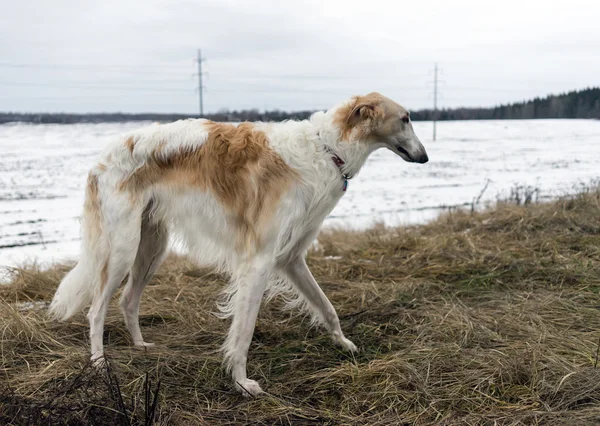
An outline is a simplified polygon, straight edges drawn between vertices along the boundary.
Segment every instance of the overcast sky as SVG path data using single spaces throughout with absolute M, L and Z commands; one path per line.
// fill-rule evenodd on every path
M 0 11 L 0 111 L 101 112 L 171 112 L 194 113 L 198 111 L 196 52 L 200 47 L 205 57 L 205 111 L 246 108 L 298 110 L 326 108 L 354 94 L 379 91 L 413 110 L 432 106 L 433 65 L 440 63 L 440 107 L 489 106 L 600 84 L 600 2 L 575 0 L 555 2 L 534 0 L 472 1 L 449 0 L 385 1 L 375 0 L 313 1 L 191 1 L 125 0 L 113 1 L 22 0 L 3 2 Z

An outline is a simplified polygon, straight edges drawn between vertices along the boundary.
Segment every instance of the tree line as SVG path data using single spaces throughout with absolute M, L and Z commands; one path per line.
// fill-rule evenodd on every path
M 581 90 L 515 103 L 488 108 L 452 108 L 435 111 L 431 109 L 425 109 L 411 112 L 411 116 L 414 121 L 432 120 L 436 118 L 441 121 L 446 120 L 522 119 L 565 118 L 600 119 L 600 88 L 590 88 Z M 0 124 L 12 122 L 69 124 L 78 123 L 93 123 L 139 121 L 148 121 L 169 122 L 181 119 L 192 118 L 197 118 L 197 115 L 177 114 L 138 113 L 134 114 L 122 113 L 98 113 L 80 114 L 58 113 L 0 113 Z M 281 121 L 291 119 L 297 120 L 308 119 L 313 112 L 309 110 L 289 112 L 279 110 L 263 111 L 256 109 L 247 109 L 243 110 L 221 110 L 216 113 L 206 114 L 205 118 L 217 121 Z
M 590 88 L 557 95 L 551 95 L 544 98 L 537 97 L 532 100 L 488 108 L 461 108 L 443 109 L 436 112 L 430 109 L 416 111 L 410 114 L 413 120 L 432 120 L 435 116 L 439 120 L 476 120 L 499 119 L 534 119 L 561 118 L 600 119 L 600 88 Z

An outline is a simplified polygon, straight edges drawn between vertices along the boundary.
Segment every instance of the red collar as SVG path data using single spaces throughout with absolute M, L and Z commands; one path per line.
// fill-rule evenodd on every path
M 348 180 L 352 178 L 353 176 L 349 174 L 343 172 L 342 168 L 346 164 L 330 147 L 326 146 L 325 145 L 325 150 L 331 154 L 331 158 L 334 163 L 338 168 L 343 179 L 344 179 L 343 190 L 344 191 L 346 191 L 348 184 Z
M 331 151 L 330 150 L 331 158 L 340 171 L 342 171 L 342 166 L 343 166 L 347 163 L 338 156 L 335 152 Z
M 325 145 L 325 150 L 331 154 L 332 155 L 332 159 L 334 163 L 338 168 L 339 169 L 342 176 L 345 180 L 350 180 L 353 176 L 342 171 L 342 167 L 346 164 L 329 146 Z
M 331 157 L 334 163 L 340 170 L 341 172 L 343 165 L 344 167 L 345 163 L 335 152 L 331 151 L 330 152 L 332 155 L 332 157 Z

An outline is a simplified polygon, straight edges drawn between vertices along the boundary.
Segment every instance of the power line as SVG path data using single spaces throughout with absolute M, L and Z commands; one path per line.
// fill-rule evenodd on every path
M 97 83 L 81 83 L 83 84 L 58 82 L 59 83 L 44 83 L 21 81 L 6 81 L 0 81 L 0 86 L 48 87 L 55 88 L 94 89 L 137 91 L 172 92 L 190 93 L 189 89 L 172 87 L 129 86 L 126 82 L 121 85 Z M 311 93 L 341 95 L 347 95 L 356 91 L 354 89 L 326 90 L 315 89 L 293 88 L 278 86 L 272 86 L 261 88 L 221 89 L 215 89 L 210 91 L 217 93 L 270 93 L 274 94 L 281 93 Z M 502 89 L 497 89 L 481 87 L 472 87 L 444 86 L 444 90 L 452 92 L 460 91 L 471 92 L 486 92 L 493 93 L 516 92 L 520 93 L 529 92 L 543 92 L 539 89 L 516 89 L 512 88 Z M 414 86 L 410 87 L 390 86 L 386 86 L 385 90 L 419 91 L 423 91 L 432 86 Z M 184 80 L 166 80 L 160 79 L 145 82 L 152 83 L 161 84 L 165 82 L 175 83 L 180 82 L 184 83 Z M 420 98 L 408 97 L 411 99 L 426 99 Z M 438 89 L 438 100 L 441 95 Z M 438 78 L 438 88 L 441 81 Z M 445 99 L 459 99 L 454 97 Z
M 179 73 L 178 69 L 171 67 L 166 68 L 153 66 L 154 71 L 150 70 L 142 69 L 142 67 L 132 67 L 108 66 L 105 64 L 49 64 L 0 62 L 0 68 L 24 69 L 67 70 L 81 70 L 99 72 L 121 72 L 134 74 L 161 75 L 165 75 L 165 73 Z M 333 74 L 314 75 L 308 74 L 267 74 L 263 73 L 252 75 L 247 74 L 243 75 L 236 74 L 220 73 L 219 77 L 228 80 L 271 80 L 275 79 L 286 80 L 333 80 L 338 81 L 342 80 L 355 79 L 362 75 L 372 77 L 372 74 L 355 74 L 346 76 Z M 403 74 L 404 78 L 409 77 L 418 78 L 419 74 L 413 74 L 409 75 Z M 412 88 L 404 88 L 404 90 L 415 90 Z
M 25 82 L 14 82 L 0 81 L 0 85 L 5 86 L 14 86 L 37 87 L 67 88 L 78 89 L 93 89 L 114 90 L 137 91 L 165 92 L 170 93 L 175 92 L 186 93 L 190 93 L 190 89 L 168 88 L 129 86 L 117 86 L 97 84 L 57 84 L 47 83 Z
M 191 89 L 161 87 L 119 85 L 103 84 L 48 83 L 26 82 L 20 81 L 0 81 L 0 86 L 44 87 L 62 89 L 94 90 L 117 91 L 126 91 L 156 93 L 191 93 Z M 210 91 L 216 93 L 265 93 L 274 95 L 297 94 L 324 94 L 345 96 L 355 92 L 352 89 L 335 91 L 331 90 L 308 89 L 298 88 L 288 88 L 277 86 L 257 88 L 223 89 L 215 89 Z M 403 99 L 421 100 L 426 98 L 419 96 L 403 96 Z M 26 93 L 21 96 L 26 96 Z M 5 98 L 1 95 L 0 98 Z
M 137 67 L 108 66 L 105 64 L 93 64 L 89 63 L 83 64 L 49 64 L 27 63 L 22 63 L 0 62 L 0 67 L 5 68 L 22 68 L 45 69 L 58 69 L 65 70 L 63 69 L 71 70 L 75 69 L 107 71 L 113 70 L 114 71 L 129 71 L 138 72 L 143 71 L 144 65 Z M 177 68 L 171 67 L 161 67 L 153 66 L 153 69 L 160 70 L 156 72 L 167 71 L 177 72 Z

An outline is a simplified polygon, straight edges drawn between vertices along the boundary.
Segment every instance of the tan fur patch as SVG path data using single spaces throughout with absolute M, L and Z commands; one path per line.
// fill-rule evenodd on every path
M 356 96 L 346 105 L 337 110 L 334 117 L 334 123 L 340 130 L 340 140 L 348 141 L 367 140 L 372 136 L 377 135 L 386 134 L 392 131 L 390 127 L 396 124 L 399 119 L 402 112 L 407 113 L 400 105 L 388 98 L 376 92 L 363 96 Z
M 238 126 L 207 121 L 204 125 L 208 133 L 207 140 L 198 148 L 182 148 L 178 152 L 168 155 L 163 152 L 164 144 L 160 145 L 147 160 L 145 165 L 134 172 L 122 183 L 121 189 L 137 194 L 153 184 L 165 184 L 175 187 L 196 187 L 210 191 L 231 214 L 239 235 L 239 247 L 251 250 L 261 245 L 261 231 L 266 228 L 281 196 L 288 188 L 297 175 L 270 146 L 264 132 L 255 130 L 254 125 L 250 123 L 243 123 Z
M 84 225 L 86 228 L 87 233 L 86 238 L 93 243 L 98 241 L 101 237 L 102 231 L 102 222 L 101 203 L 99 195 L 98 182 L 98 175 L 93 172 L 88 173 L 88 178 L 83 216 L 84 216 Z M 103 291 L 108 279 L 108 258 L 102 268 L 100 274 L 100 291 Z M 101 162 L 96 168 L 102 170 L 106 168 Z
M 88 232 L 88 237 L 93 241 L 99 238 L 101 234 L 101 216 L 100 201 L 98 187 L 98 176 L 91 171 L 88 176 L 84 206 L 84 222 Z
M 132 156 L 135 146 L 135 141 L 133 136 L 131 136 L 125 141 L 125 145 L 129 151 Z

